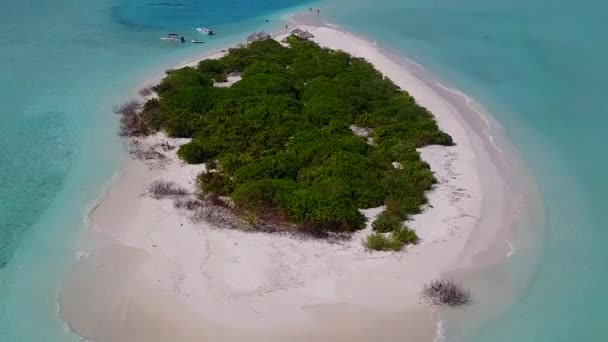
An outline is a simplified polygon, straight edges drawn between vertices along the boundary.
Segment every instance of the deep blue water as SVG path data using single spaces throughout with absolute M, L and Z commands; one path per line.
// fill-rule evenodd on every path
M 0 289 L 0 342 L 77 341 L 65 329 L 55 310 L 59 282 L 74 256 L 75 243 L 84 227 L 84 213 L 116 172 L 121 146 L 115 134 L 116 119 L 111 112 L 112 106 L 128 98 L 133 88 L 149 75 L 191 56 L 236 42 L 255 29 L 279 27 L 278 17 L 306 1 L 291 0 L 231 1 L 225 2 L 132 0 L 49 1 L 33 0 L 5 2 L 0 16 L 0 148 Z M 544 232 L 542 260 L 521 299 L 502 315 L 466 338 L 475 341 L 603 341 L 607 331 L 608 248 L 607 208 L 604 194 L 608 193 L 608 154 L 604 151 L 605 129 L 608 123 L 608 105 L 603 92 L 608 79 L 605 15 L 608 4 L 595 0 L 568 1 L 562 0 L 510 1 L 454 0 L 325 0 L 322 10 L 332 21 L 364 35 L 424 65 L 437 76 L 475 98 L 504 126 L 505 132 L 530 169 L 542 193 L 544 227 L 528 227 Z M 191 38 L 197 35 L 192 28 L 202 25 L 215 28 L 220 34 L 202 46 L 161 44 L 157 38 L 172 30 Z

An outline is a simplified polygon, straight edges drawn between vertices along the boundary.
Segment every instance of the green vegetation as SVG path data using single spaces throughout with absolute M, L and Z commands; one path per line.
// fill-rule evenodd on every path
M 373 223 L 372 227 L 376 232 L 385 233 L 394 231 L 401 228 L 402 224 L 400 217 L 397 216 L 385 210 L 385 211 L 380 214 Z
M 359 209 L 386 205 L 387 209 L 373 225 L 376 232 L 392 232 L 390 238 L 380 234 L 370 236 L 368 245 L 375 249 L 400 249 L 404 243 L 414 243 L 417 239 L 413 231 L 402 227 L 402 222 L 412 214 L 418 213 L 427 200 L 424 194 L 435 182 L 428 165 L 419 158 L 416 148 L 431 144 L 452 145 L 451 137 L 440 131 L 430 113 L 378 72 L 367 62 L 342 52 L 323 49 L 314 43 L 290 37 L 287 48 L 271 39 L 232 49 L 223 59 L 202 61 L 197 67 L 169 71 L 166 78 L 154 88 L 160 98 L 146 102 L 138 117 L 145 126 L 136 132 L 151 132 L 161 130 L 174 137 L 189 137 L 193 140 L 179 149 L 178 156 L 188 163 L 218 162 L 215 171 L 199 175 L 197 182 L 201 195 L 216 198 L 220 196 L 230 197 L 235 212 L 241 216 L 261 220 L 282 220 L 301 227 L 302 231 L 349 232 L 365 227 L 365 219 Z M 241 73 L 242 79 L 229 87 L 214 87 L 213 82 L 223 81 L 230 73 Z M 352 126 L 364 128 L 371 132 L 372 143 L 352 133 Z M 401 168 L 394 168 L 392 162 L 400 162 Z
M 418 236 L 416 235 L 415 231 L 407 227 L 402 227 L 397 229 L 396 229 L 391 232 L 391 239 L 399 242 L 403 245 L 412 244 L 416 244 L 419 240 Z
M 371 250 L 382 251 L 398 251 L 402 249 L 403 244 L 398 241 L 388 237 L 387 235 L 382 233 L 374 232 L 365 239 L 363 243 L 365 247 Z
M 417 243 L 419 239 L 414 231 L 407 227 L 401 227 L 401 223 L 399 226 L 392 229 L 390 234 L 382 233 L 378 231 L 372 233 L 363 241 L 363 245 L 370 250 L 385 251 L 400 251 L 404 245 Z

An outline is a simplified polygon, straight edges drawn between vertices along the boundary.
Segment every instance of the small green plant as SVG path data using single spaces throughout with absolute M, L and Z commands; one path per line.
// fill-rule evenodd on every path
M 394 231 L 401 228 L 402 225 L 401 220 L 398 216 L 392 214 L 384 210 L 376 219 L 373 223 L 372 227 L 374 231 L 382 233 L 386 233 Z
M 363 243 L 365 247 L 371 250 L 382 251 L 398 251 L 402 249 L 403 244 L 400 242 L 389 237 L 382 233 L 374 232 L 365 239 Z
M 244 224 L 244 230 L 248 231 L 252 231 L 255 230 L 255 224 L 257 220 L 257 216 L 253 213 L 251 212 L 247 212 L 242 215 L 241 219 Z
M 407 227 L 402 227 L 404 228 L 399 228 L 391 232 L 391 239 L 399 242 L 405 245 L 410 244 L 414 244 L 418 243 L 419 239 L 415 231 Z

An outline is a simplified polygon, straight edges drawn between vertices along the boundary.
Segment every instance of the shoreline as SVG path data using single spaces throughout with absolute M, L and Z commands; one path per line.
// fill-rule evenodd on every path
M 427 195 L 431 206 L 409 223 L 424 241 L 418 246 L 408 247 L 405 252 L 365 252 L 360 241 L 370 229 L 355 233 L 352 240 L 341 245 L 315 240 L 300 240 L 279 234 L 251 233 L 218 229 L 190 222 L 173 208 L 171 201 L 159 201 L 140 196 L 146 184 L 157 178 L 172 179 L 191 189 L 200 165 L 183 165 L 172 155 L 166 169 L 151 169 L 139 161 L 128 160 L 117 178 L 90 212 L 91 226 L 85 253 L 65 282 L 60 294 L 61 312 L 71 328 L 85 338 L 99 341 L 214 340 L 306 340 L 314 326 L 321 340 L 367 340 L 381 336 L 387 339 L 404 336 L 394 327 L 408 325 L 407 337 L 432 340 L 437 333 L 437 313 L 419 301 L 419 287 L 425 282 L 456 267 L 465 268 L 474 262 L 473 258 L 489 245 L 493 235 L 476 242 L 477 252 L 465 251 L 485 214 L 495 212 L 505 215 L 506 192 L 501 193 L 502 201 L 488 212 L 484 195 L 489 193 L 486 185 L 498 179 L 503 183 L 490 151 L 474 150 L 473 140 L 485 140 L 464 117 L 463 113 L 437 90 L 382 50 L 359 37 L 325 26 L 310 27 L 319 45 L 342 49 L 356 56 L 365 57 L 379 70 L 434 114 L 441 129 L 453 137 L 457 145 L 453 147 L 432 146 L 421 149 L 421 157 L 429 163 L 439 182 Z M 513 252 L 505 246 L 504 250 L 494 251 L 498 260 Z M 485 181 L 480 170 L 487 171 L 491 174 Z M 184 143 L 183 139 L 170 139 L 172 143 Z M 485 170 L 480 165 L 480 158 L 487 162 Z M 185 332 L 184 336 L 175 336 L 176 331 Z M 502 221 L 496 223 L 496 234 Z M 156 136 L 146 140 L 163 139 Z

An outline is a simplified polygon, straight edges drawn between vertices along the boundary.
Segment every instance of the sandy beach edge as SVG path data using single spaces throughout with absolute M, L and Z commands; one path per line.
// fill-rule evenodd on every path
M 516 191 L 510 188 L 496 159 L 498 151 L 488 150 L 489 139 L 463 116 L 464 108 L 459 108 L 442 93 L 414 75 L 411 69 L 396 61 L 365 40 L 332 27 L 299 25 L 311 31 L 320 45 L 342 50 L 366 59 L 398 85 L 412 94 L 418 102 L 434 113 L 441 128 L 453 137 L 457 145 L 449 148 L 433 146 L 421 149 L 421 155 L 431 166 L 439 181 L 438 186 L 428 194 L 431 206 L 409 223 L 423 239 L 423 243 L 402 253 L 368 253 L 359 242 L 370 230 L 361 231 L 348 243 L 335 245 L 313 240 L 298 240 L 288 236 L 220 230 L 190 222 L 184 214 L 174 209 L 171 201 L 159 201 L 141 196 L 147 184 L 156 179 L 171 179 L 192 190 L 195 175 L 201 171 L 201 166 L 183 165 L 169 152 L 167 165 L 159 169 L 137 161 L 128 161 L 122 173 L 90 216 L 92 231 L 83 247 L 85 258 L 81 258 L 65 282 L 60 295 L 61 312 L 71 328 L 85 338 L 98 341 L 162 341 L 176 338 L 176 331 L 184 331 L 179 340 L 278 340 L 288 337 L 296 341 L 308 339 L 313 328 L 319 340 L 346 340 L 365 341 L 382 336 L 388 339 L 431 340 L 436 338 L 437 314 L 418 299 L 421 284 L 450 270 L 467 267 L 494 240 L 504 222 L 508 199 L 514 198 Z M 494 218 L 491 227 L 482 232 L 485 238 L 470 239 L 472 232 L 477 233 L 485 212 Z M 166 142 L 176 145 L 186 142 L 155 136 L 146 141 L 153 146 Z M 513 251 L 504 243 L 504 250 L 495 250 L 495 257 L 503 258 Z M 483 199 L 491 194 L 491 208 Z M 167 311 L 180 314 L 161 314 Z

